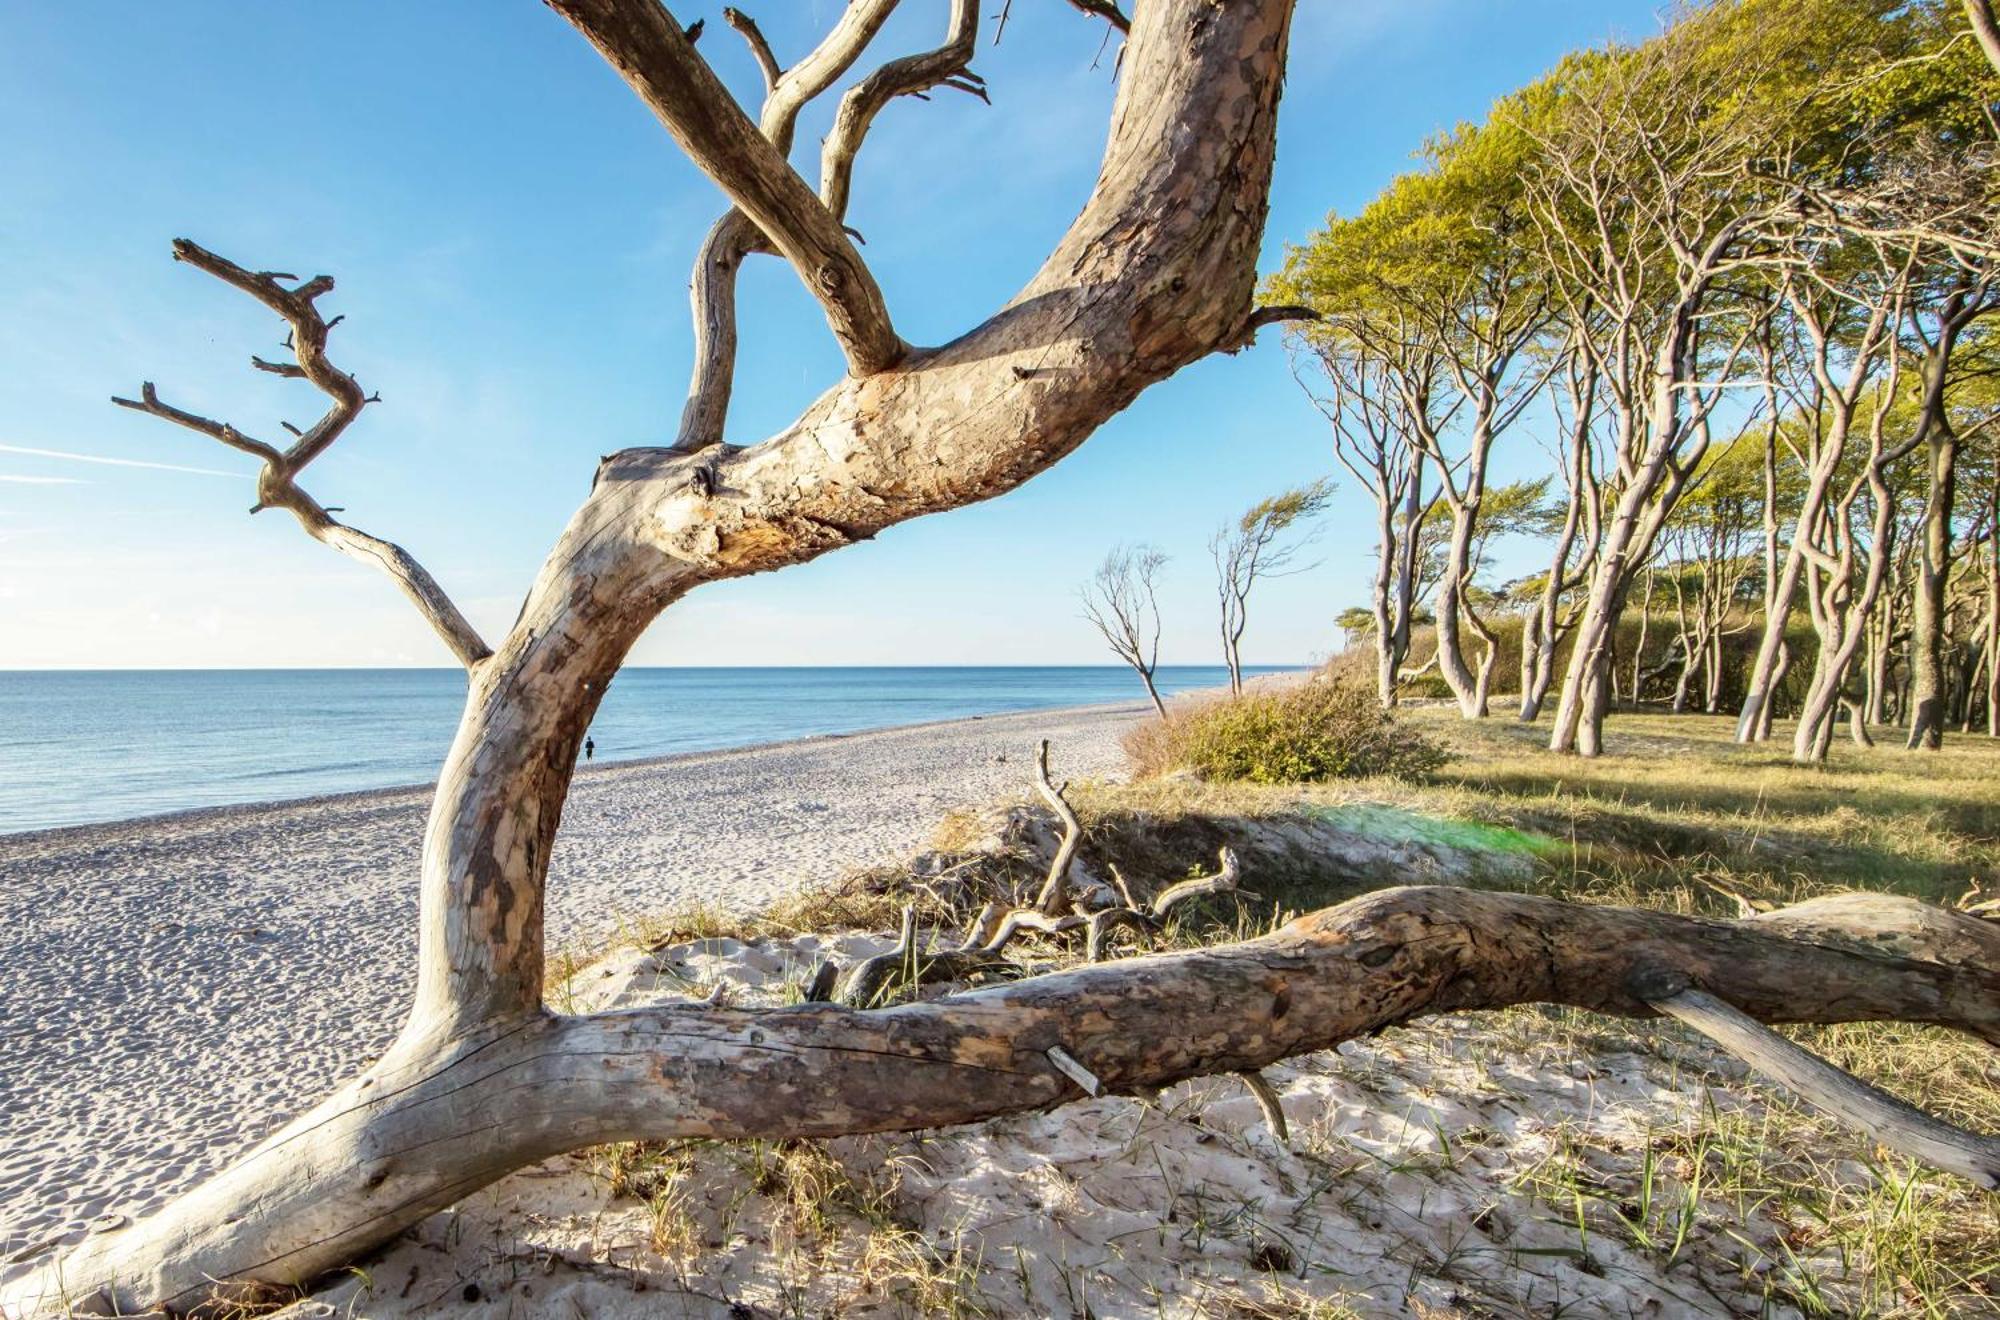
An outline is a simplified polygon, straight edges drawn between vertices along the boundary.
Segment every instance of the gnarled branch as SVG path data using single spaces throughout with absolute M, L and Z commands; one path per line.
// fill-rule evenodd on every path
M 740 208 L 733 207 L 712 226 L 697 257 L 690 286 L 695 348 L 690 384 L 673 450 L 694 452 L 722 441 L 731 397 L 737 348 L 736 278 L 742 262 L 749 254 L 775 252 L 769 240 Z M 767 92 L 758 127 L 781 155 L 790 153 L 799 112 L 850 69 L 897 5 L 898 0 L 861 0 L 847 7 L 831 31 L 811 53 L 787 71 L 780 68 L 766 38 L 752 19 L 733 8 L 724 10 L 724 19 L 744 35 L 766 79 Z
M 786 161 L 783 152 L 752 122 L 688 40 L 681 27 L 657 0 L 547 0 L 548 4 L 587 37 L 662 122 L 681 147 L 790 262 L 822 308 L 854 376 L 868 376 L 890 368 L 904 357 L 908 349 L 894 330 L 879 287 L 836 217 Z
M 1059 787 L 1051 780 L 1048 764 L 1050 742 L 1044 738 L 1038 745 L 1035 766 L 1035 787 L 1057 816 L 1062 828 L 1061 837 L 1044 882 L 1033 904 L 1035 911 L 1054 916 L 1068 899 L 1067 875 L 1082 837 L 1081 823 L 1064 795 L 1063 786 Z
M 400 546 L 339 522 L 297 483 L 297 474 L 333 444 L 374 396 L 367 395 L 353 377 L 335 366 L 326 355 L 326 341 L 333 323 L 320 316 L 314 301 L 335 286 L 332 277 L 321 275 L 288 289 L 281 281 L 296 278 L 273 272 L 253 272 L 184 238 L 173 240 L 173 256 L 255 297 L 286 320 L 297 364 L 276 363 L 252 356 L 252 366 L 283 377 L 308 380 L 332 399 L 328 412 L 282 451 L 231 426 L 164 403 L 152 382 L 143 383 L 139 400 L 114 396 L 113 402 L 198 432 L 261 460 L 256 511 L 263 508 L 285 508 L 316 539 L 350 557 L 386 572 L 420 611 L 461 664 L 469 668 L 488 658 L 492 651 L 428 571 Z
M 970 73 L 969 66 L 975 51 L 980 8 L 979 0 L 953 0 L 947 39 L 937 48 L 887 62 L 844 95 L 822 152 L 820 196 L 835 219 L 844 219 L 849 205 L 852 173 L 857 153 L 876 115 L 896 96 L 916 95 L 956 79 L 975 89 L 983 89 L 983 80 Z
M 1672 990 L 1647 1000 L 1656 1009 L 1692 1027 L 1818 1107 L 1889 1148 L 1969 1180 L 1988 1190 L 2000 1190 L 2000 1140 L 1958 1129 L 1844 1072 L 1714 996 L 1690 987 Z

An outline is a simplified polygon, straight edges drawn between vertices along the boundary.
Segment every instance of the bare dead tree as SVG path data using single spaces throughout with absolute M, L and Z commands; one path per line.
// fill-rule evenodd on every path
M 300 489 L 300 475 L 352 422 L 367 396 L 329 363 L 318 304 L 333 283 L 248 271 L 189 243 L 176 254 L 258 299 L 292 325 L 297 373 L 335 399 L 329 415 L 284 450 L 143 392 L 136 404 L 258 458 L 260 503 L 291 510 L 314 536 L 383 565 L 416 601 L 470 674 L 466 711 L 436 791 L 422 859 L 418 990 L 408 1026 L 385 1058 L 225 1172 L 136 1229 L 92 1239 L 55 1265 L 69 1296 L 108 1307 L 193 1306 L 221 1281 L 297 1282 L 334 1267 L 485 1182 L 551 1151 L 602 1140 L 605 1130 L 683 1130 L 704 1107 L 698 1046 L 677 1030 L 551 1018 L 543 1005 L 542 906 L 548 859 L 582 734 L 630 645 L 659 614 L 701 583 L 799 564 L 905 520 L 1001 494 L 1058 461 L 1144 388 L 1207 354 L 1242 347 L 1259 327 L 1285 315 L 1252 307 L 1291 4 L 1155 0 L 1132 21 L 1102 175 L 1071 230 L 1015 299 L 940 349 L 906 345 L 845 224 L 855 156 L 890 101 L 937 87 L 970 86 L 978 0 L 954 0 L 942 45 L 886 62 L 846 91 L 820 154 L 818 190 L 789 161 L 798 111 L 857 64 L 894 0 L 855 0 L 816 49 L 784 69 L 747 18 L 731 20 L 751 43 L 767 83 L 759 118 L 747 114 L 656 0 L 551 0 L 729 199 L 695 270 L 696 369 L 674 444 L 611 454 L 531 589 L 515 624 L 489 647 L 408 554 L 337 522 Z M 816 299 L 849 370 L 791 426 L 747 448 L 723 440 L 737 331 L 732 282 L 741 259 L 767 249 L 784 257 Z M 522 1081 L 521 1058 L 550 1058 L 551 1031 L 569 1035 L 563 1058 L 597 1057 L 602 1072 L 552 1106 L 523 1105 Z M 812 1108 L 787 1102 L 780 1126 L 804 1130 L 834 1111 L 850 1126 L 870 1124 L 836 1100 L 844 1050 L 834 1047 Z
M 1240 1073 L 1423 1014 L 1549 1000 L 1620 1013 L 1715 1014 L 1692 988 L 1763 1021 L 1901 1019 L 1950 1025 L 2000 1043 L 2000 961 L 1986 922 L 1881 897 L 1862 910 L 1726 923 L 1455 889 L 1395 889 L 1304 918 L 1264 938 L 1217 949 L 1092 966 L 966 995 L 875 1011 L 817 1003 L 757 1012 L 700 1002 L 582 1017 L 544 1005 L 543 910 L 549 858 L 584 731 L 630 646 L 660 614 L 700 584 L 799 564 L 912 518 L 1001 494 L 1051 466 L 1147 386 L 1291 313 L 1252 308 L 1292 5 L 1285 0 L 1149 0 L 1132 20 L 1102 170 L 1080 216 L 1020 294 L 939 349 L 905 344 L 842 222 L 853 158 L 875 116 L 898 94 L 965 84 L 978 0 L 955 0 L 946 44 L 884 65 L 848 91 L 822 152 L 818 193 L 790 165 L 785 104 L 823 90 L 866 49 L 890 0 L 854 0 L 821 45 L 788 71 L 741 20 L 767 82 L 762 124 L 741 110 L 658 0 L 549 0 L 597 49 L 755 229 L 745 255 L 767 242 L 801 276 L 845 354 L 849 372 L 777 435 L 741 448 L 722 439 L 723 343 L 736 333 L 723 245 L 705 245 L 695 310 L 705 336 L 677 443 L 608 456 L 506 633 L 489 647 L 407 553 L 336 522 L 297 485 L 370 398 L 326 360 L 328 280 L 251 271 L 187 243 L 175 254 L 258 300 L 291 325 L 295 363 L 264 368 L 307 380 L 334 400 L 325 418 L 283 449 L 142 392 L 135 406 L 257 458 L 260 506 L 287 508 L 315 537 L 381 565 L 416 604 L 469 673 L 465 712 L 436 789 L 422 845 L 417 988 L 407 1026 L 383 1056 L 217 1175 L 139 1224 L 93 1236 L 5 1288 L 0 1311 L 190 1312 L 281 1297 L 516 1168 L 580 1146 L 639 1139 L 801 1137 L 943 1126 L 1217 1072 Z M 1991 1162 L 1966 1166 L 1992 1186 Z
M 1257 581 L 1301 571 L 1296 559 L 1310 541 L 1310 535 L 1288 539 L 1288 534 L 1324 510 L 1334 490 L 1331 481 L 1322 479 L 1307 486 L 1292 489 L 1255 504 L 1239 518 L 1217 530 L 1208 544 L 1216 569 L 1222 647 L 1232 696 L 1242 692 L 1240 644 L 1247 627 L 1249 600 Z
M 1119 659 L 1136 670 L 1158 715 L 1164 720 L 1169 715 L 1155 684 L 1161 623 L 1157 600 L 1157 580 L 1169 557 L 1153 546 L 1119 546 L 1110 551 L 1091 579 L 1080 591 L 1085 615 Z

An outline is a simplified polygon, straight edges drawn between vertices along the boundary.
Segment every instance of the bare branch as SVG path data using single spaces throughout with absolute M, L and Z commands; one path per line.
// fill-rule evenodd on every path
M 841 17 L 813 51 L 784 72 L 773 87 L 760 116 L 760 126 L 781 154 L 790 154 L 797 116 L 804 106 L 825 92 L 854 65 L 897 6 L 900 0 L 855 0 L 842 11 Z
M 232 426 L 168 405 L 159 399 L 153 382 L 143 382 L 140 401 L 114 395 L 112 402 L 122 407 L 147 413 L 209 436 L 230 447 L 259 458 L 269 464 L 282 465 L 283 457 L 278 450 L 265 443 L 243 435 Z
M 1035 787 L 1057 816 L 1063 827 L 1061 841 L 1053 858 L 1045 881 L 1033 905 L 1037 912 L 1054 915 L 1067 895 L 1067 873 L 1082 837 L 1082 826 L 1060 787 L 1053 783 L 1048 770 L 1049 741 L 1043 738 L 1038 745 L 1035 767 Z
M 1258 331 L 1270 325 L 1297 322 L 1318 322 L 1324 319 L 1320 312 L 1308 306 L 1292 304 L 1258 307 L 1245 320 L 1233 346 L 1226 346 L 1223 351 L 1234 353 L 1252 344 Z
M 696 261 L 690 287 L 696 358 L 673 450 L 693 452 L 722 441 L 731 398 L 737 345 L 736 278 L 742 261 L 753 252 L 771 253 L 776 249 L 740 209 L 732 207 L 708 232 Z M 799 111 L 846 73 L 896 7 L 898 0 L 860 0 L 844 9 L 840 20 L 815 49 L 791 69 L 781 71 L 760 30 L 750 18 L 730 8 L 724 18 L 745 35 L 765 72 L 768 92 L 758 126 L 781 155 L 790 152 Z
M 723 20 L 744 37 L 763 75 L 767 92 L 775 90 L 781 76 L 781 69 L 767 40 L 755 20 L 734 7 L 724 7 Z
M 1725 1002 L 1690 986 L 1649 999 L 1650 1005 L 1697 1030 L 1818 1107 L 1863 1132 L 1882 1145 L 1991 1190 L 2000 1189 L 2000 1140 L 1954 1127 L 1837 1068 Z
M 469 669 L 489 657 L 491 650 L 431 575 L 401 547 L 341 523 L 297 484 L 297 474 L 330 446 L 374 396 L 365 394 L 353 377 L 333 366 L 324 349 L 332 323 L 321 319 L 313 300 L 334 288 L 332 277 L 321 275 L 288 290 L 280 281 L 297 278 L 274 272 L 252 272 L 186 239 L 173 240 L 174 256 L 255 297 L 285 318 L 291 328 L 288 342 L 297 356 L 296 365 L 251 358 L 254 368 L 288 378 L 307 379 L 333 399 L 327 414 L 305 431 L 286 425 L 298 438 L 286 451 L 245 435 L 232 426 L 162 402 L 152 382 L 144 382 L 139 401 L 115 396 L 113 402 L 193 430 L 261 461 L 257 504 L 250 511 L 280 507 L 291 512 L 308 534 L 344 554 L 385 571 L 418 608 L 461 663 Z
M 790 166 L 780 149 L 747 117 L 665 8 L 653 0 L 547 0 L 553 8 L 584 34 L 655 114 L 687 154 L 764 233 L 793 266 L 818 301 L 854 375 L 873 375 L 899 362 L 908 349 L 894 330 L 879 287 L 837 219 Z
M 979 0 L 954 0 L 946 43 L 935 49 L 889 61 L 844 94 L 823 151 L 820 193 L 828 210 L 837 218 L 845 218 L 850 199 L 851 181 L 855 158 L 876 114 L 898 95 L 916 95 L 955 79 L 983 88 L 983 80 L 968 71 L 975 51 L 980 8 Z

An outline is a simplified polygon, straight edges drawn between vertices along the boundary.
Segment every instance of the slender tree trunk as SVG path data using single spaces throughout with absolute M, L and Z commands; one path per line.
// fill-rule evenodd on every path
M 1989 534 L 1987 564 L 1985 631 L 1985 648 L 1987 660 L 1985 694 L 1988 737 L 2000 738 L 2000 479 L 1996 479 L 1989 493 Z
M 1632 663 L 1631 691 L 1635 702 L 1642 696 L 1642 669 L 1649 633 L 1656 574 L 1653 566 L 1649 564 L 1645 570 L 1645 587 L 1643 592 L 1638 631 Z
M 1794 657 L 1789 642 L 1780 644 L 1777 666 L 1770 679 L 1769 694 L 1760 707 L 1754 741 L 1761 742 L 1768 741 L 1772 735 L 1772 727 L 1776 712 L 1776 696 L 1781 691 L 1793 665 Z
M 1740 711 L 1736 734 L 1738 743 L 1761 742 L 1770 736 L 1771 713 L 1769 706 L 1784 671 L 1789 669 L 1789 650 L 1785 639 L 1804 566 L 1804 552 L 1799 540 L 1823 503 L 1827 479 L 1816 473 L 1796 520 L 1791 544 L 1773 590 L 1766 594 L 1765 617 L 1759 647 L 1748 674 L 1745 698 Z
M 1394 492 L 1384 489 L 1377 494 L 1377 564 L 1371 592 L 1370 609 L 1374 624 L 1374 643 L 1376 652 L 1378 699 L 1385 709 L 1394 709 L 1398 703 L 1398 681 L 1401 657 L 1397 650 L 1396 610 L 1392 595 L 1395 591 L 1398 566 Z
M 1955 505 L 1958 437 L 1942 419 L 1932 425 L 1928 454 L 1928 493 L 1918 546 L 1916 583 L 1912 598 L 1911 695 L 1907 749 L 1936 750 L 1941 746 L 1945 716 L 1945 654 L 1946 598 L 1952 558 L 1952 515 Z

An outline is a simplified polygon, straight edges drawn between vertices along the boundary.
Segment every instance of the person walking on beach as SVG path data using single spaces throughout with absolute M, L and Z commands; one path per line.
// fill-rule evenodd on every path
M 592 760 L 594 754 L 594 740 L 587 736 L 584 746 L 586 761 Z

